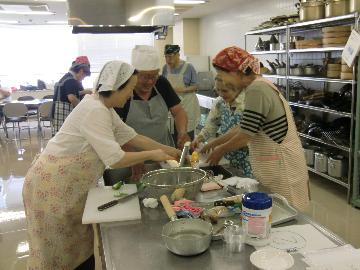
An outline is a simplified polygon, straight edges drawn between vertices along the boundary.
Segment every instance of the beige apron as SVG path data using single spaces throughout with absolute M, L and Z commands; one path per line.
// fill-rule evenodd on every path
M 102 175 L 104 166 L 94 150 L 88 152 L 66 157 L 58 157 L 51 155 L 41 154 L 29 170 L 25 178 L 23 190 L 23 195 L 25 210 L 27 221 L 27 230 L 30 249 L 30 254 L 28 261 L 27 269 L 48 270 L 72 270 L 78 266 L 92 255 L 94 251 L 93 246 L 93 231 L 91 225 L 82 225 L 82 216 L 87 196 L 88 191 Z
M 188 120 L 187 128 L 187 132 L 193 131 L 198 124 L 200 117 L 200 108 L 198 100 L 195 91 L 190 93 L 177 93 L 181 100 L 181 104 L 186 112 Z M 179 74 L 172 74 L 168 65 L 167 68 L 167 73 L 166 77 L 174 89 L 179 87 L 183 88 L 187 86 L 185 86 L 183 77 L 188 65 L 185 62 Z
M 257 80 L 268 84 L 272 89 L 278 93 L 285 109 L 288 125 L 288 131 L 284 140 L 279 144 L 274 141 L 268 136 L 262 130 L 252 138 L 249 145 L 251 165 L 256 179 L 260 181 L 263 185 L 271 190 L 271 192 L 281 194 L 288 200 L 290 204 L 294 206 L 300 210 L 304 210 L 309 204 L 309 178 L 305 158 L 300 140 L 297 134 L 297 130 L 295 125 L 290 107 L 285 99 L 271 82 L 261 78 Z

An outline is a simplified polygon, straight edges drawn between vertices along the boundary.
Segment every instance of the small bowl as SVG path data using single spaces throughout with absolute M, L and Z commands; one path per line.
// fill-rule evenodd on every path
M 273 249 L 261 249 L 254 252 L 250 255 L 250 260 L 253 265 L 259 269 L 264 270 L 286 270 L 291 268 L 294 264 L 294 260 L 292 256 L 288 253 L 287 252 Z

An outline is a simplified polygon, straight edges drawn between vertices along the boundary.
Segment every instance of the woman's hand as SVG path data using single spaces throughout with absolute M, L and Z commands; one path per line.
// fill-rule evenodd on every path
M 215 138 L 214 140 L 213 140 L 209 142 L 205 145 L 204 146 L 200 151 L 202 153 L 208 154 L 210 152 L 217 146 L 218 146 L 219 143 L 218 142 Z
M 195 138 L 192 142 L 190 146 L 191 151 L 193 151 L 199 147 L 199 144 L 202 142 L 198 139 L 200 138 Z
M 178 149 L 172 147 L 168 147 L 165 152 L 169 155 L 173 157 L 172 159 L 179 160 L 181 155 L 181 153 L 182 151 Z
M 175 157 L 176 153 L 174 151 L 171 155 L 160 149 L 155 150 L 150 151 L 151 153 L 150 160 L 155 161 L 161 162 L 160 161 L 172 160 L 176 159 Z M 175 150 L 177 150 L 176 148 Z M 173 155 L 175 156 L 172 156 Z
M 131 167 L 132 171 L 131 180 L 136 181 L 138 181 L 142 176 L 145 172 L 145 167 L 144 163 L 140 163 L 135 165 L 134 165 Z
M 191 141 L 191 139 L 186 132 L 182 133 L 178 133 L 177 138 L 177 146 L 180 150 L 181 149 L 185 146 L 184 145 L 187 141 Z
M 217 165 L 222 158 L 225 154 L 226 152 L 222 149 L 224 148 L 220 146 L 218 147 L 217 147 L 211 152 L 206 161 L 207 162 L 211 165 Z

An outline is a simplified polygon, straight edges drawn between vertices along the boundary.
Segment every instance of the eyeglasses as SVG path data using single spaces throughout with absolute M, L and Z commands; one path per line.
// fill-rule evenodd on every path
M 138 77 L 139 79 L 144 81 L 153 80 L 151 81 L 156 81 L 158 79 L 159 75 L 160 74 L 140 74 L 139 72 Z

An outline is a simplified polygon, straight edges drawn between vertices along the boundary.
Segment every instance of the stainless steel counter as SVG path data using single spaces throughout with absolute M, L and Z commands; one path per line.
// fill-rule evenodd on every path
M 235 270 L 246 270 L 255 269 L 251 264 L 249 258 L 250 254 L 254 251 L 253 247 L 246 245 L 244 250 L 240 253 L 235 253 L 229 254 L 225 252 L 225 246 L 222 241 L 213 241 L 210 248 L 204 253 L 197 256 L 187 257 L 183 257 L 175 255 L 168 251 L 161 239 L 161 232 L 163 225 L 167 223 L 168 219 L 161 206 L 156 209 L 142 209 L 142 219 L 136 222 L 129 222 L 100 224 L 101 235 L 106 269 L 129 269 L 133 270 L 140 269 L 154 269 L 158 270 L 181 269 L 189 269 L 214 270 L 218 269 Z M 281 226 L 299 224 L 311 224 L 336 244 L 341 245 L 345 244 L 344 241 L 323 227 L 304 215 L 300 214 L 296 221 L 292 221 L 284 224 Z M 306 265 L 301 259 L 301 254 L 294 254 L 295 264 L 291 269 L 296 270 L 304 270 Z

